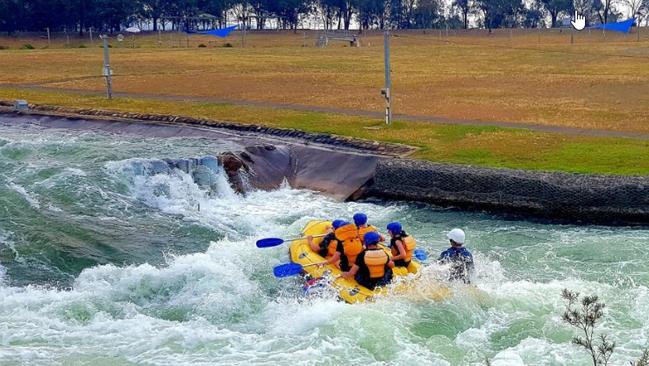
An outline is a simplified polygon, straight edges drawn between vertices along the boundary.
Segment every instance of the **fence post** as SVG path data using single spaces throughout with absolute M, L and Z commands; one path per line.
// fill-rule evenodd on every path
M 382 94 L 384 95 L 386 102 L 386 111 L 385 118 L 386 124 L 390 125 L 392 122 L 391 93 L 391 73 L 390 50 L 390 34 L 388 29 L 384 33 L 384 57 L 385 67 L 385 89 L 382 90 Z
M 103 74 L 106 79 L 107 91 L 107 96 L 109 100 L 112 99 L 112 73 L 110 65 L 109 56 L 108 37 L 105 33 L 102 37 L 103 41 L 104 59 L 104 65 Z

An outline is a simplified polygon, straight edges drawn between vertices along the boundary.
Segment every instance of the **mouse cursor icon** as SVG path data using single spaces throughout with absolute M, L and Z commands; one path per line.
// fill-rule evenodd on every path
M 577 11 L 575 11 L 573 20 L 571 20 L 571 25 L 572 23 L 573 28 L 579 31 L 583 30 L 585 27 L 585 16 L 581 15 L 578 15 Z

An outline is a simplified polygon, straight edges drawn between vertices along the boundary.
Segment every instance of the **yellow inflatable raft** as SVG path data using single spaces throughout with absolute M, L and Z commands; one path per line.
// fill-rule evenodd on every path
M 420 296 L 437 301 L 445 300 L 452 295 L 452 291 L 446 286 L 441 284 L 428 284 L 425 291 L 416 288 L 416 279 L 421 265 L 413 259 L 408 269 L 396 267 L 393 270 L 393 285 L 383 288 L 371 290 L 358 284 L 354 279 L 350 280 L 340 277 L 341 271 L 335 265 L 317 266 L 315 264 L 323 262 L 324 258 L 310 248 L 307 239 L 292 241 L 289 248 L 291 261 L 303 266 L 305 272 L 313 278 L 330 278 L 332 287 L 338 291 L 339 297 L 348 303 L 355 303 L 370 300 L 379 295 L 388 293 L 395 294 L 401 294 L 409 296 Z M 331 225 L 330 221 L 310 221 L 303 230 L 303 236 L 315 236 L 325 234 Z M 323 239 L 319 237 L 313 239 L 315 243 L 319 243 Z M 385 251 L 390 255 L 390 250 Z

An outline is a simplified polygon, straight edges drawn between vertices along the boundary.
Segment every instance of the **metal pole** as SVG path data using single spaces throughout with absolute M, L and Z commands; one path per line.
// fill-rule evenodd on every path
M 102 36 L 103 41 L 104 57 L 104 63 L 103 76 L 106 78 L 107 94 L 108 99 L 112 99 L 112 73 L 110 65 L 109 56 L 108 38 L 107 34 Z
M 243 24 L 242 35 L 242 48 L 245 48 L 246 46 L 246 30 L 247 26 L 246 21 L 247 17 L 245 15 L 242 19 Z
M 385 98 L 386 102 L 386 111 L 385 118 L 386 124 L 390 125 L 392 122 L 391 90 L 391 73 L 390 50 L 390 34 L 387 29 L 384 33 L 384 46 L 385 76 L 385 88 L 382 92 Z
M 51 48 L 51 37 L 50 28 L 48 27 L 45 29 L 47 30 L 48 44 L 48 48 Z

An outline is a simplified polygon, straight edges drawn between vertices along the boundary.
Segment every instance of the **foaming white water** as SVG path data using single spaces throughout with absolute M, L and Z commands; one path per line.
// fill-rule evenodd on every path
M 222 168 L 213 173 L 212 189 L 197 184 L 191 174 L 177 169 L 164 170 L 160 173 L 142 174 L 138 172 L 141 165 L 152 164 L 148 160 L 130 159 L 122 161 L 107 163 L 106 168 L 110 174 L 127 182 L 132 199 L 168 214 L 181 215 L 187 220 L 200 222 L 236 238 L 261 233 L 270 236 L 285 236 L 287 228 L 294 233 L 298 233 L 309 220 L 340 215 L 351 216 L 354 212 L 376 206 L 369 204 L 341 204 L 312 192 L 293 190 L 287 184 L 277 190 L 269 192 L 261 191 L 252 191 L 243 196 L 235 193 L 231 187 Z M 374 209 L 369 216 L 373 218 L 390 211 L 378 212 Z M 155 171 L 154 167 L 148 170 Z
M 215 151 L 211 146 L 198 148 L 186 140 L 183 148 L 169 149 L 180 141 L 144 141 L 90 136 L 77 141 L 64 135 L 31 143 L 18 132 L 11 139 L 26 142 L 0 148 L 0 162 L 16 169 L 20 179 L 1 171 L 39 203 L 44 217 L 57 217 L 55 224 L 89 223 L 82 233 L 76 233 L 66 259 L 56 253 L 42 256 L 67 268 L 102 250 L 87 243 L 112 244 L 107 252 L 131 253 L 126 246 L 151 249 L 134 263 L 161 263 L 159 251 L 193 253 L 167 256 L 165 264 L 124 265 L 123 256 L 106 256 L 114 265 L 91 266 L 76 276 L 69 289 L 11 285 L 23 272 L 38 273 L 40 267 L 30 262 L 42 254 L 50 239 L 63 247 L 72 241 L 67 229 L 54 234 L 41 226 L 42 218 L 13 223 L 8 226 L 10 245 L 16 244 L 26 262 L 16 267 L 11 249 L 0 245 L 0 258 L 9 262 L 0 291 L 0 360 L 2 365 L 138 365 L 282 364 L 483 365 L 486 357 L 498 365 L 587 365 L 587 356 L 569 343 L 575 332 L 560 319 L 564 304 L 559 295 L 564 287 L 586 294 L 598 294 L 609 305 L 600 329 L 619 343 L 612 363 L 621 366 L 639 355 L 649 332 L 649 297 L 645 262 L 648 231 L 532 224 L 395 202 L 340 203 L 309 191 L 292 190 L 286 185 L 274 192 L 251 192 L 243 197 L 233 192 L 219 167 L 207 173 L 172 168 L 158 157 L 198 156 Z M 374 303 L 350 305 L 338 302 L 330 290 L 304 297 L 300 278 L 274 279 L 272 267 L 288 260 L 286 246 L 261 250 L 253 244 L 259 237 L 295 237 L 310 219 L 349 218 L 357 211 L 364 211 L 381 230 L 392 220 L 400 220 L 429 254 L 431 264 L 423 270 L 422 290 L 412 296 L 392 295 L 377 298 Z M 451 227 L 464 227 L 476 262 L 475 291 L 463 285 L 453 285 L 454 297 L 436 302 L 425 287 L 445 280 L 447 268 L 433 264 L 436 255 L 449 244 L 444 235 Z M 164 231 L 168 223 L 170 231 L 151 240 L 140 232 Z M 185 246 L 173 246 L 180 240 L 191 242 Z M 103 235 L 92 235 L 97 228 L 104 229 Z M 137 155 L 151 159 L 123 159 Z
M 37 198 L 33 195 L 28 192 L 27 191 L 24 187 L 16 184 L 12 182 L 10 182 L 6 185 L 10 188 L 21 195 L 29 204 L 31 206 L 36 209 L 40 209 L 40 204 Z

